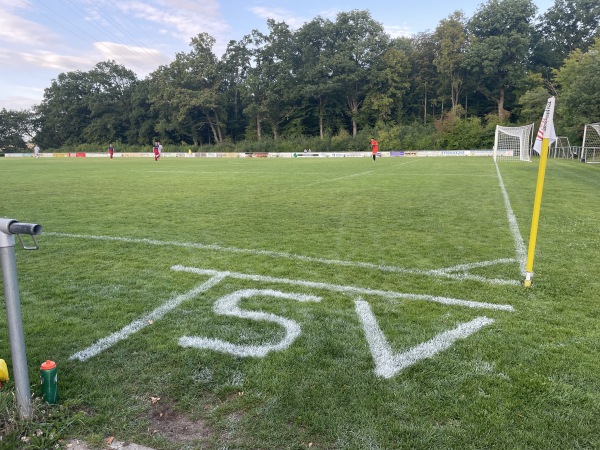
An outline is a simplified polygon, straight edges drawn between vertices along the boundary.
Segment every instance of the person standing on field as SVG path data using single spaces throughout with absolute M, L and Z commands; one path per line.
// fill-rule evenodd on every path
M 370 144 L 372 152 L 372 154 L 373 162 L 374 160 L 375 162 L 378 151 L 378 142 L 373 138 L 371 138 L 371 142 Z
M 153 148 L 153 152 L 155 161 L 158 161 L 159 155 L 159 146 L 158 142 L 155 142 Z
M 113 145 L 111 144 L 109 144 L 108 150 L 109 156 L 111 160 L 113 159 L 114 149 Z
M 39 156 L 40 149 L 38 145 L 36 144 L 34 148 L 35 158 L 38 158 Z
M 162 154 L 163 147 L 161 143 L 159 141 L 158 143 L 158 157 L 160 160 L 160 157 Z

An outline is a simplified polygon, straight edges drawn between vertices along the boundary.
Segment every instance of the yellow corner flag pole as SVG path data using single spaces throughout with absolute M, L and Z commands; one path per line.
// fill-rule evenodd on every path
M 536 244 L 544 181 L 550 142 L 556 140 L 556 138 L 553 121 L 555 98 L 551 97 L 548 101 L 535 142 L 534 148 L 540 155 L 540 160 L 534 203 L 526 267 L 526 276 L 524 283 L 524 287 L 531 287 L 532 283 L 534 257 Z

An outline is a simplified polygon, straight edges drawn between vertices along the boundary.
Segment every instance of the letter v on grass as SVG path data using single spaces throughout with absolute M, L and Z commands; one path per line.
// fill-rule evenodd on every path
M 549 147 L 550 143 L 556 141 L 556 136 L 553 121 L 553 117 L 555 102 L 555 97 L 548 98 L 548 100 L 536 139 L 534 146 L 534 150 L 540 154 L 540 160 L 534 203 L 526 267 L 526 276 L 524 283 L 524 287 L 531 287 L 532 282 L 534 257 L 542 198 L 543 187 Z

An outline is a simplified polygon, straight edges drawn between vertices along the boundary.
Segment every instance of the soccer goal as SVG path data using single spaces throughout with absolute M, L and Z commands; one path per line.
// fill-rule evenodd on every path
M 582 147 L 581 158 L 582 161 L 588 163 L 600 163 L 600 123 L 594 123 L 592 124 L 586 124 L 584 131 Z
M 531 161 L 531 153 L 534 123 L 526 126 L 510 127 L 497 125 L 496 127 L 493 154 L 494 161 L 502 160 L 503 161 Z
M 557 136 L 556 141 L 550 145 L 549 157 L 556 158 L 573 159 L 573 151 L 570 145 L 568 137 L 562 136 Z

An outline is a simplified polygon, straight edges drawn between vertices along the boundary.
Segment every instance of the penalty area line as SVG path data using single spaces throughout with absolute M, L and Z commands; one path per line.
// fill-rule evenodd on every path
M 423 294 L 401 293 L 397 292 L 358 287 L 337 285 L 321 282 L 316 282 L 258 275 L 247 274 L 231 272 L 221 272 L 216 270 L 195 268 L 178 265 L 175 265 L 170 268 L 175 271 L 191 273 L 199 275 L 218 276 L 222 275 L 236 279 L 260 282 L 278 283 L 326 290 L 354 295 L 374 295 L 390 299 L 407 299 L 432 302 L 447 305 L 460 306 L 479 309 L 487 309 L 514 312 L 514 306 L 507 304 L 497 304 L 485 302 L 481 302 Z
M 345 267 L 353 267 L 388 272 L 445 278 L 462 281 L 471 280 L 494 285 L 520 285 L 520 280 L 493 278 L 488 278 L 466 272 L 469 268 L 488 266 L 509 261 L 505 259 L 475 263 L 470 265 L 456 266 L 462 268 L 457 270 L 445 269 L 437 269 L 429 270 L 411 269 L 394 266 L 372 264 L 374 263 L 337 260 L 267 250 L 247 249 L 209 244 L 169 241 L 144 238 L 133 238 L 113 236 L 105 236 L 52 232 L 44 232 L 44 236 L 50 236 L 104 241 L 121 242 L 161 246 L 170 246 L 206 250 L 280 258 Z M 461 269 L 462 273 L 454 273 Z

